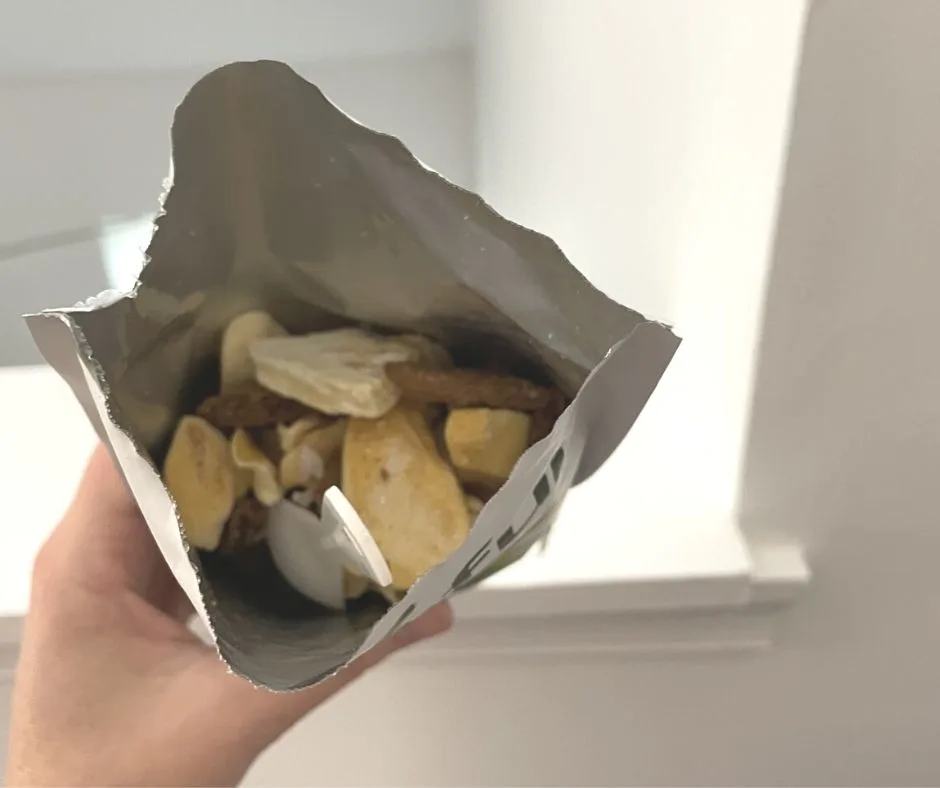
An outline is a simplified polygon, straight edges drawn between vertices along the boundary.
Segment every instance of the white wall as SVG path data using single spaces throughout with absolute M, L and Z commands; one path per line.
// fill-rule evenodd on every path
M 734 519 L 763 292 L 770 251 L 805 4 L 802 0 L 755 3 L 751 0 L 585 0 L 576 4 L 566 0 L 489 0 L 481 5 L 478 77 L 480 190 L 498 209 L 551 235 L 598 287 L 629 306 L 675 324 L 684 341 L 656 394 L 613 461 L 625 479 L 635 480 L 628 493 L 664 521 L 681 518 Z
M 931 330 L 940 275 L 936 260 L 940 239 L 935 196 L 940 177 L 940 112 L 935 89 L 940 60 L 934 42 L 940 11 L 934 0 L 825 0 L 816 4 L 808 37 L 793 148 L 765 312 L 746 464 L 745 526 L 755 531 L 797 528 L 814 537 L 816 579 L 771 652 L 742 658 L 717 655 L 637 661 L 608 657 L 586 663 L 548 656 L 540 660 L 428 666 L 398 661 L 376 672 L 293 732 L 258 764 L 251 784 L 587 785 L 592 784 L 936 784 L 940 778 L 940 631 L 935 624 L 940 530 L 936 522 L 940 364 Z
M 106 216 L 137 216 L 155 210 L 169 161 L 168 130 L 174 107 L 200 73 L 129 72 L 61 77 L 9 76 L 0 71 L 0 176 L 0 246 L 22 238 L 97 223 Z M 472 63 L 466 52 L 365 59 L 297 68 L 301 73 L 317 82 L 334 101 L 362 122 L 400 137 L 424 162 L 461 185 L 472 186 L 474 170 Z M 106 284 L 98 243 L 90 242 L 0 263 L 0 367 L 40 362 L 20 317 L 21 312 L 70 303 L 100 291 Z M 0 496 L 13 500 L 34 481 L 20 474 L 42 466 L 55 475 L 61 494 L 44 497 L 39 530 L 32 523 L 6 522 L 5 550 L 0 557 L 5 582 L 18 592 L 26 589 L 25 576 L 29 568 L 16 558 L 32 552 L 42 539 L 44 528 L 59 516 L 82 467 L 90 438 L 78 407 L 61 387 L 39 391 L 52 419 L 46 427 L 56 436 L 71 435 L 76 445 L 47 457 L 12 457 L 0 482 Z M 7 395 L 0 389 L 0 404 L 19 414 L 27 398 L 42 412 L 30 387 L 48 378 L 37 370 L 0 371 Z M 0 666 L 0 774 L 6 737 L 7 679 Z M 6 593 L 0 606 L 19 607 L 24 600 Z M 9 445 L 18 445 L 15 433 L 6 435 Z M 36 453 L 50 449 L 36 444 Z
M 933 317 L 940 280 L 936 187 L 940 180 L 940 105 L 935 98 L 940 59 L 935 43 L 940 7 L 934 0 L 823 0 L 811 12 L 791 158 L 768 289 L 745 465 L 744 525 L 751 531 L 797 530 L 810 538 L 817 577 L 770 653 L 740 658 L 715 655 L 639 661 L 600 658 L 587 664 L 547 656 L 544 660 L 428 668 L 394 665 L 366 681 L 289 737 L 254 773 L 254 783 L 495 785 L 682 784 L 926 785 L 940 782 L 940 648 L 936 477 L 940 462 L 940 366 Z
M 0 193 L 0 244 L 43 233 L 93 224 L 108 216 L 137 216 L 156 209 L 169 162 L 169 126 L 174 108 L 201 72 L 122 73 L 68 77 L 17 77 L 0 75 L 0 135 L 0 168 L 5 186 Z M 468 53 L 362 60 L 297 68 L 358 120 L 399 136 L 429 165 L 462 185 L 471 185 L 473 170 L 473 128 L 472 73 Z M 69 303 L 97 292 L 105 284 L 96 246 L 92 243 L 4 263 L 0 273 L 0 365 L 37 360 L 31 342 L 18 316 L 21 312 Z

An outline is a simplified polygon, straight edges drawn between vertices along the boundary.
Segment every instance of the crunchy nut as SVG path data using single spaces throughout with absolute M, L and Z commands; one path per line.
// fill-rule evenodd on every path
M 338 420 L 331 425 L 313 430 L 304 435 L 294 447 L 283 456 L 280 462 L 279 473 L 280 482 L 284 489 L 308 486 L 320 480 L 324 475 L 327 463 L 340 449 L 346 428 L 346 420 Z
M 185 535 L 192 546 L 207 550 L 214 550 L 218 547 L 223 529 L 235 503 L 235 470 L 224 435 L 203 419 L 195 416 L 184 416 L 178 423 L 165 460 L 163 477 L 169 491 L 176 503 Z
M 351 418 L 347 427 L 342 454 L 342 490 L 371 533 L 391 569 L 394 589 L 407 589 L 422 575 L 448 557 L 465 539 L 470 527 L 464 496 L 453 470 L 437 451 L 433 434 L 420 411 L 399 405 L 383 417 L 376 419 Z
M 266 522 L 268 509 L 254 497 L 248 496 L 237 501 L 223 533 L 219 550 L 228 553 L 239 552 L 261 543 L 266 538 Z
M 528 446 L 531 417 L 527 414 L 512 410 L 501 410 L 481 408 L 453 409 L 447 419 L 444 430 L 444 438 L 448 453 L 459 478 L 466 483 L 481 484 L 494 489 L 505 483 L 519 458 Z
M 348 328 L 305 335 L 262 340 L 252 344 L 251 353 L 255 365 L 256 380 L 266 388 L 324 413 L 376 418 L 389 411 L 398 402 L 399 392 L 386 378 L 384 368 L 388 363 L 415 360 L 420 357 L 420 351 L 408 343 L 374 335 L 359 329 Z
M 256 499 L 264 505 L 270 507 L 282 499 L 283 491 L 278 481 L 276 469 L 270 459 L 261 451 L 248 434 L 243 429 L 237 429 L 232 437 L 231 446 L 231 453 L 234 464 L 237 468 L 249 471 L 252 475 L 252 490 Z
M 254 368 L 249 351 L 250 346 L 255 340 L 283 336 L 288 333 L 265 311 L 251 311 L 242 314 L 232 320 L 223 333 L 221 344 L 220 365 L 221 391 L 228 392 L 254 379 Z
M 462 369 L 442 370 L 429 369 L 413 363 L 391 363 L 386 368 L 386 374 L 389 380 L 399 388 L 403 399 L 421 402 L 443 403 L 453 408 L 484 407 L 532 412 L 547 406 L 551 400 L 551 390 L 523 379 L 479 370 Z
M 221 428 L 255 428 L 271 426 L 282 423 L 293 422 L 302 417 L 316 418 L 317 414 L 311 412 L 310 408 L 296 401 L 282 397 L 255 384 L 249 384 L 236 390 L 207 398 L 196 409 L 197 414 L 215 426 Z

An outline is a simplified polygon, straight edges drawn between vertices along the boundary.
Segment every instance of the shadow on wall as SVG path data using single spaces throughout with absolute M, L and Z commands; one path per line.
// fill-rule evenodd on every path
M 99 245 L 95 240 L 0 262 L 0 367 L 40 364 L 44 363 L 22 319 L 21 314 L 56 306 L 66 306 L 99 292 L 108 286 Z
M 816 556 L 821 581 L 830 565 L 830 551 L 817 548 L 839 530 L 839 551 L 860 561 L 854 575 L 844 579 L 847 591 L 884 573 L 886 581 L 913 572 L 916 564 L 940 553 L 935 499 L 940 458 L 940 354 L 936 350 L 934 311 L 940 286 L 940 226 L 937 196 L 940 172 L 940 104 L 937 92 L 940 61 L 934 33 L 940 26 L 940 3 L 928 0 L 888 3 L 877 0 L 828 0 L 816 3 L 809 16 L 796 103 L 796 112 L 767 295 L 742 485 L 741 518 L 749 535 L 798 534 Z M 877 557 L 861 577 L 861 554 Z

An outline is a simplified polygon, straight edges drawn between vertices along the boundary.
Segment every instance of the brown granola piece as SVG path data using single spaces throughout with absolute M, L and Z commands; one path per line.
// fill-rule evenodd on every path
M 237 501 L 223 533 L 219 548 L 221 552 L 232 554 L 246 550 L 261 543 L 266 537 L 266 521 L 268 509 L 251 495 Z
M 429 369 L 413 363 L 394 363 L 386 366 L 386 375 L 399 389 L 404 400 L 428 403 L 441 403 L 453 408 L 484 407 L 533 412 L 550 405 L 552 390 L 524 379 L 480 370 L 462 369 L 441 370 Z
M 528 442 L 530 446 L 549 435 L 556 421 L 567 406 L 567 399 L 559 389 L 551 389 L 551 395 L 549 403 L 544 407 L 533 412 L 530 424 Z
M 282 397 L 258 385 L 249 385 L 234 391 L 212 396 L 203 401 L 196 410 L 197 414 L 218 428 L 256 428 L 291 422 L 302 417 L 318 413 L 304 404 Z M 323 415 L 324 423 L 328 422 L 328 417 Z

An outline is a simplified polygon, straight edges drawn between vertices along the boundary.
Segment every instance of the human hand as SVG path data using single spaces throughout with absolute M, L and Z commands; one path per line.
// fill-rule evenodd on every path
M 393 651 L 446 630 L 452 621 L 448 606 L 435 608 L 332 678 L 311 689 L 282 695 L 259 689 L 228 673 L 213 649 L 200 642 L 185 626 L 191 608 L 166 566 L 136 506 L 107 453 L 100 447 L 91 459 L 73 504 L 40 552 L 34 568 L 31 604 L 26 620 L 13 697 L 6 785 L 234 785 L 241 779 L 256 757 L 299 719 Z

